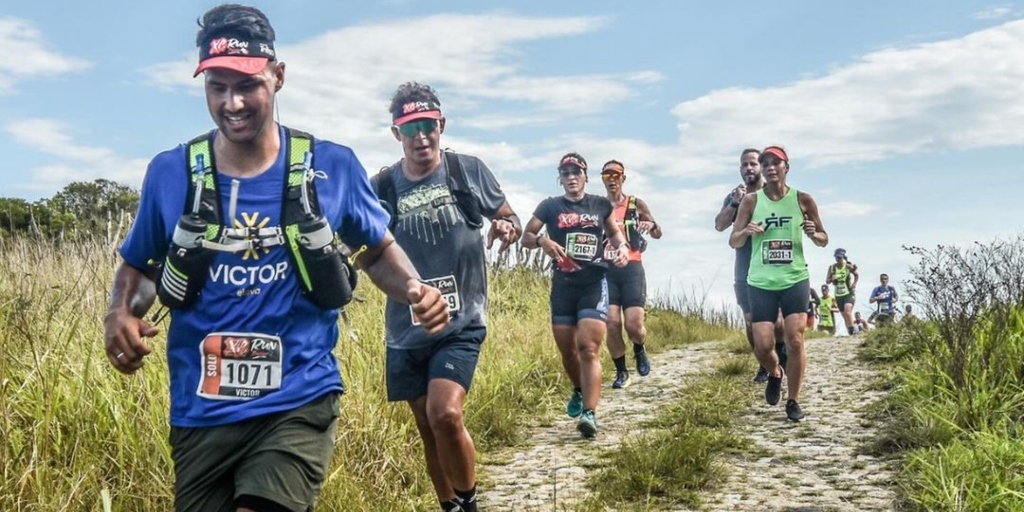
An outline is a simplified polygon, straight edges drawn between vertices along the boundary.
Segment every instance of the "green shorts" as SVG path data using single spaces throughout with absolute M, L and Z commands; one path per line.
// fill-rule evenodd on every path
M 293 512 L 312 511 L 332 458 L 338 413 L 338 393 L 332 391 L 296 409 L 220 426 L 195 428 L 171 427 L 170 439 L 175 473 L 175 511 L 235 511 L 240 496 L 243 503 L 254 499 L 273 502 Z

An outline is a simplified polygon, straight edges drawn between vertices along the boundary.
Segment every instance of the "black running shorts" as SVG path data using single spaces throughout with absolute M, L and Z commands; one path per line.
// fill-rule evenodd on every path
M 608 270 L 606 276 L 608 282 L 609 304 L 619 306 L 623 309 L 634 307 L 645 308 L 646 298 L 646 280 L 644 268 L 640 261 L 631 261 L 623 268 L 613 267 Z
M 749 293 L 752 322 L 769 322 L 776 323 L 780 308 L 784 318 L 796 313 L 806 314 L 807 302 L 809 295 L 809 280 L 804 280 L 786 289 L 775 291 L 765 290 L 749 285 Z
M 589 318 L 606 321 L 608 308 L 608 287 L 607 280 L 603 277 L 598 280 L 580 283 L 575 283 L 556 274 L 552 281 L 552 286 L 550 296 L 550 304 L 552 320 L 552 325 L 568 325 L 575 326 L 580 319 Z

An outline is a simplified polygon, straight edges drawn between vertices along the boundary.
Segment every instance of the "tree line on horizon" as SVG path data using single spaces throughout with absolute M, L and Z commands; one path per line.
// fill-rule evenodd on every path
M 42 198 L 34 201 L 13 197 L 0 197 L 0 233 L 11 236 L 32 236 L 48 239 L 77 240 L 108 233 L 113 225 L 120 225 L 133 216 L 137 210 L 139 202 L 139 191 L 129 186 L 105 179 L 100 178 L 90 182 L 72 182 L 50 198 Z

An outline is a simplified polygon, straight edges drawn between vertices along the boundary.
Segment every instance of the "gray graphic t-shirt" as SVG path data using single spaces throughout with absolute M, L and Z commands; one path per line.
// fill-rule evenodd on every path
M 447 302 L 451 319 L 450 326 L 436 336 L 427 336 L 408 305 L 388 299 L 386 309 L 386 339 L 389 347 L 407 349 L 428 346 L 437 340 L 470 327 L 484 327 L 486 323 L 487 283 L 483 232 L 467 225 L 447 184 L 447 160 L 442 156 L 440 167 L 428 176 L 417 181 L 410 181 L 401 170 L 401 160 L 393 165 L 391 174 L 397 197 L 395 212 L 397 219 L 393 233 L 397 242 L 407 254 L 423 280 L 438 288 Z M 480 200 L 481 212 L 486 220 L 495 214 L 506 199 L 491 171 L 476 157 L 459 154 L 458 158 L 473 194 Z

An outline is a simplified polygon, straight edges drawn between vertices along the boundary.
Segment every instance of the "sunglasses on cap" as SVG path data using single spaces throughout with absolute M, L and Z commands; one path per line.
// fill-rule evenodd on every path
M 407 137 L 415 137 L 418 133 L 422 133 L 425 135 L 432 133 L 439 128 L 439 121 L 435 119 L 418 119 L 397 126 L 399 133 Z

